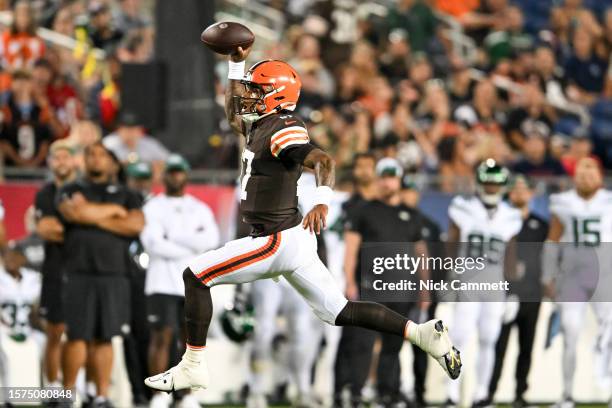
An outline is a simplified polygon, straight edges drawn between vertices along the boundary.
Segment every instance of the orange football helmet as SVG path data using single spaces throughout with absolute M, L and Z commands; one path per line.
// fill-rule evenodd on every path
M 241 83 L 245 85 L 245 95 L 241 96 L 234 96 L 234 103 L 235 111 L 240 115 L 245 115 L 254 114 L 261 116 L 270 113 L 278 112 L 283 109 L 290 110 L 294 110 L 300 95 L 301 85 L 301 81 L 296 71 L 288 64 L 282 61 L 276 60 L 265 60 L 256 63 L 249 69 Z

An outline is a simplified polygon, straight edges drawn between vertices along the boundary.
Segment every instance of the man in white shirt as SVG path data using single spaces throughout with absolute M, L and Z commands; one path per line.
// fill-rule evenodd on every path
M 152 374 L 165 371 L 169 368 L 169 353 L 172 340 L 175 334 L 183 332 L 184 285 L 182 274 L 189 260 L 199 253 L 215 248 L 219 245 L 219 231 L 213 213 L 207 205 L 185 192 L 188 177 L 189 165 L 181 155 L 171 154 L 166 162 L 164 174 L 165 193 L 152 198 L 144 206 L 146 224 L 141 236 L 142 243 L 150 258 L 145 285 L 145 293 L 148 297 L 147 308 L 148 320 L 152 327 L 149 355 L 149 369 Z M 170 394 L 159 393 L 154 396 L 151 406 L 162 407 L 171 405 Z M 186 408 L 192 397 L 187 396 L 182 399 L 181 407 Z

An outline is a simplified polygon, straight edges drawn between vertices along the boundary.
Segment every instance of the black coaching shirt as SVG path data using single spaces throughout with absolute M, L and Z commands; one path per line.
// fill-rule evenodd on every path
M 548 223 L 538 216 L 530 213 L 524 221 L 521 229 L 516 238 L 517 244 L 517 249 L 518 265 L 520 280 L 511 282 L 510 289 L 511 292 L 518 295 L 521 300 L 528 301 L 540 300 L 542 294 L 541 279 L 541 258 L 544 242 L 547 238 L 549 226 Z
M 35 197 L 35 204 L 36 218 L 39 219 L 43 217 L 52 216 L 61 221 L 61 216 L 58 211 L 56 205 L 56 198 L 58 189 L 54 182 L 49 182 L 44 185 L 37 193 Z M 60 279 L 62 274 L 61 269 L 63 265 L 63 244 L 49 241 L 44 241 L 44 251 L 45 255 L 41 270 L 43 274 Z
M 402 242 L 415 242 L 423 239 L 424 223 L 421 215 L 418 211 L 403 204 L 396 206 L 390 206 L 378 200 L 371 201 L 362 201 L 352 206 L 346 215 L 345 230 L 355 232 L 360 234 L 362 239 L 362 244 L 391 242 L 395 243 Z M 358 283 L 361 279 L 361 247 L 355 277 Z
M 302 164 L 306 156 L 315 148 L 310 142 L 304 122 L 292 112 L 284 111 L 278 114 L 269 115 L 248 126 L 246 130 L 246 145 L 242 155 L 241 190 L 240 207 L 244 222 L 252 226 L 251 236 L 264 236 L 296 226 L 301 222 L 302 216 L 298 209 L 297 182 L 302 172 Z
M 86 274 L 111 276 L 126 275 L 130 272 L 129 253 L 128 246 L 133 239 L 120 236 L 94 226 L 65 222 L 65 238 L 64 242 L 65 254 L 65 269 L 67 274 Z M 142 198 L 138 193 L 122 185 L 111 183 L 96 183 L 86 180 L 81 180 L 68 184 L 61 188 L 58 194 L 58 204 L 79 191 L 88 201 L 95 203 L 113 203 L 124 207 L 128 210 L 138 209 L 142 208 Z

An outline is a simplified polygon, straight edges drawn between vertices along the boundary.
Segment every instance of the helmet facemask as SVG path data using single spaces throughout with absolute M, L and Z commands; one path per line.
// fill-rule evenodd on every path
M 236 114 L 241 116 L 248 121 L 255 121 L 262 115 L 266 108 L 264 100 L 266 93 L 265 87 L 270 87 L 273 91 L 273 87 L 269 85 L 263 85 L 244 80 L 240 82 L 244 85 L 244 90 L 243 95 L 235 95 L 233 98 L 233 107 Z

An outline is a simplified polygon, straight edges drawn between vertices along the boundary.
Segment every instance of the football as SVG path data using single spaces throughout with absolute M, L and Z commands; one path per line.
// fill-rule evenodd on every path
M 201 34 L 201 39 L 205 45 L 215 52 L 220 54 L 227 55 L 232 54 L 238 47 L 247 48 L 253 44 L 255 37 L 249 28 L 239 23 L 233 22 L 218 22 L 207 27 Z

